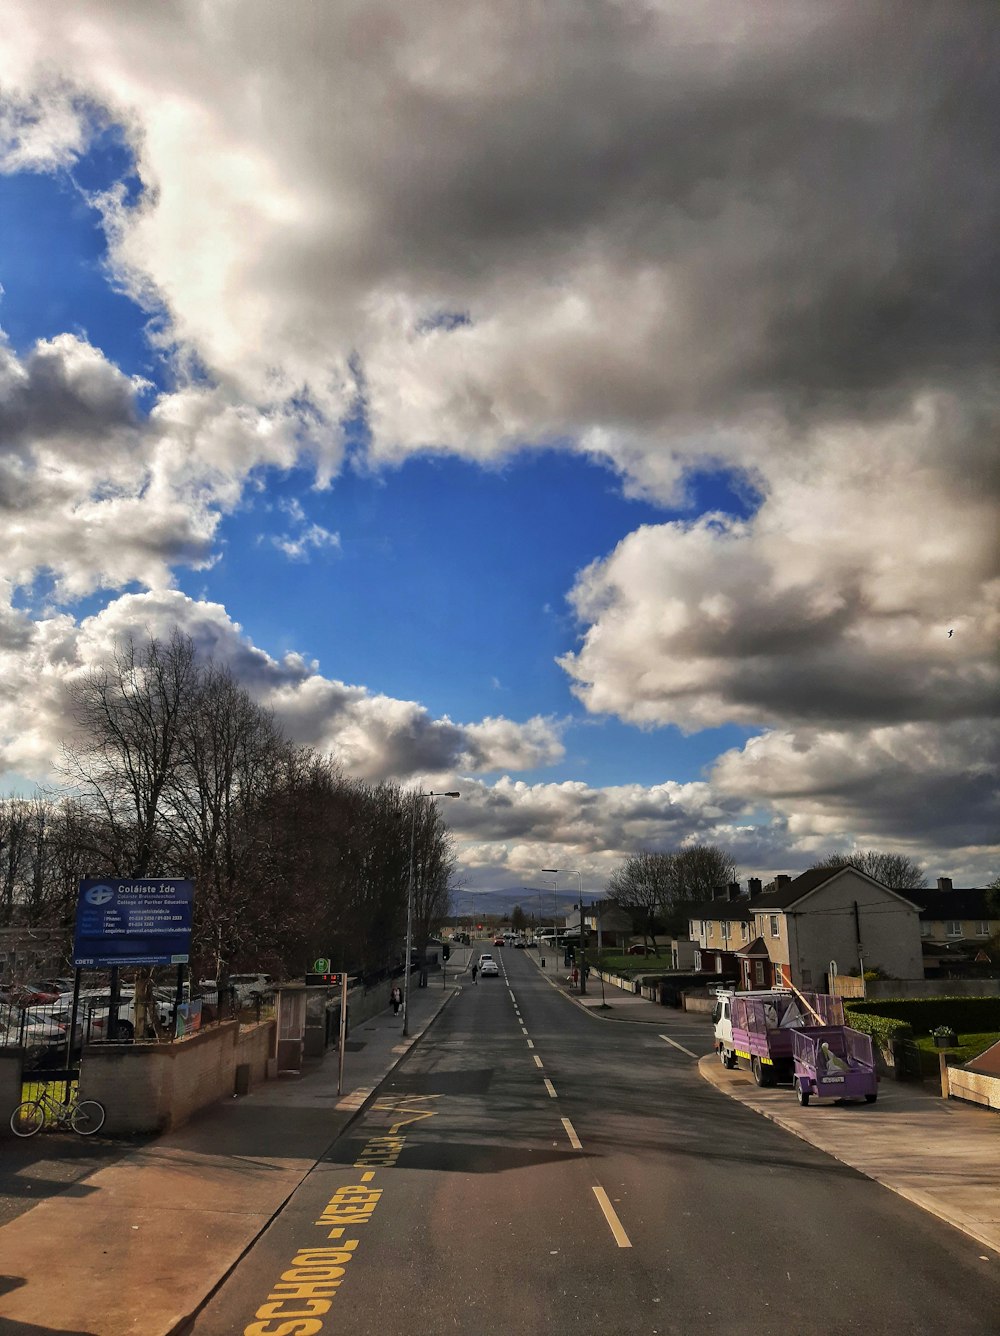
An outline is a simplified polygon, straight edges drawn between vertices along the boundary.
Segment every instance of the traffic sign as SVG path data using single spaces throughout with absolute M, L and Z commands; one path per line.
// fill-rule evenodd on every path
M 312 967 L 312 972 L 321 974 L 330 972 L 331 963 L 329 958 L 322 957 L 315 960 Z
M 181 964 L 189 963 L 194 883 L 188 880 L 157 878 L 134 879 L 107 877 L 83 879 L 79 883 L 73 959 L 74 966 L 96 968 Z

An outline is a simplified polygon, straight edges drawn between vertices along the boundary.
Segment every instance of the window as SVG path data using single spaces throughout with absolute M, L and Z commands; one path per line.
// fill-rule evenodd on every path
M 770 931 L 772 938 L 780 938 L 779 920 L 777 915 L 770 915 Z
M 690 936 L 695 938 L 696 934 L 695 921 L 692 920 L 690 923 Z
M 946 934 L 950 937 L 962 937 L 962 928 L 961 921 L 948 921 L 946 925 Z
M 699 925 L 700 931 L 700 935 L 703 936 L 705 935 L 705 920 L 701 920 Z
M 932 925 L 928 922 L 921 922 L 920 929 L 921 933 L 921 937 L 927 937 L 931 936 Z
M 722 930 L 722 936 L 723 940 L 728 942 L 729 936 L 730 925 L 728 921 L 723 921 L 721 926 Z
M 744 943 L 747 939 L 748 935 L 748 926 L 745 921 L 741 923 L 741 936 Z
M 982 920 L 977 922 L 976 935 L 986 937 L 990 936 L 990 925 L 988 920 Z

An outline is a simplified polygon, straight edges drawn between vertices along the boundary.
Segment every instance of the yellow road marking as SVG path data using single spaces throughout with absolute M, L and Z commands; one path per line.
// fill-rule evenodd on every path
M 632 1248 L 631 1243 L 603 1187 L 595 1185 L 592 1189 L 603 1212 L 619 1248 Z
M 554 1087 L 551 1081 L 547 1078 L 542 1078 L 551 1098 L 558 1098 Z
M 582 1144 L 573 1127 L 569 1119 L 564 1117 L 561 1120 L 571 1145 L 575 1149 L 582 1149 Z
M 698 1055 L 666 1035 L 660 1034 L 659 1037 L 669 1044 L 683 1052 L 689 1056 L 697 1060 Z

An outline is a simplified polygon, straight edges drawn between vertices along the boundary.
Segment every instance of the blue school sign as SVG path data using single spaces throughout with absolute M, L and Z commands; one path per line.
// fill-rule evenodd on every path
M 189 963 L 193 896 L 193 883 L 189 880 L 108 878 L 82 880 L 79 884 L 74 946 L 74 966 L 97 968 L 181 964 Z

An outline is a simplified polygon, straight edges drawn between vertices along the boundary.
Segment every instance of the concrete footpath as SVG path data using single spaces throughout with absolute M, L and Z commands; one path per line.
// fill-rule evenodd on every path
M 1000 1254 L 1000 1116 L 990 1110 L 939 1096 L 930 1087 L 882 1079 L 877 1104 L 821 1102 L 800 1107 L 790 1087 L 759 1088 L 749 1072 L 724 1070 L 715 1054 L 700 1059 L 699 1072 L 718 1089 L 811 1144 L 957 1228 L 986 1247 Z
M 337 1097 L 338 1053 L 332 1051 L 297 1077 L 282 1077 L 258 1087 L 248 1097 L 228 1100 L 204 1111 L 185 1126 L 135 1150 L 74 1186 L 74 1190 L 45 1200 L 0 1229 L 0 1333 L 4 1336 L 131 1336 L 163 1336 L 180 1331 L 265 1228 L 390 1071 L 421 1037 L 462 985 L 461 958 L 447 972 L 445 985 L 434 975 L 428 988 L 411 990 L 410 1037 L 402 1039 L 402 1021 L 388 1010 L 352 1029 L 345 1052 L 344 1097 Z
M 698 1060 L 699 1075 L 725 1094 L 958 1229 L 993 1252 L 1000 1253 L 1000 1115 L 988 1109 L 940 1097 L 929 1083 L 918 1085 L 882 1080 L 876 1105 L 816 1103 L 801 1108 L 790 1087 L 758 1088 L 749 1072 L 725 1070 L 714 1053 Z M 704 1023 L 706 1042 L 710 1042 L 710 1020 L 707 1014 L 678 1012 L 640 998 L 606 982 L 603 988 L 608 1011 L 602 1011 L 601 983 L 591 974 L 585 997 L 571 991 L 570 970 L 550 955 L 545 960 L 544 974 L 577 1005 L 605 1019 L 643 1022 L 668 1031 L 675 1018 Z

